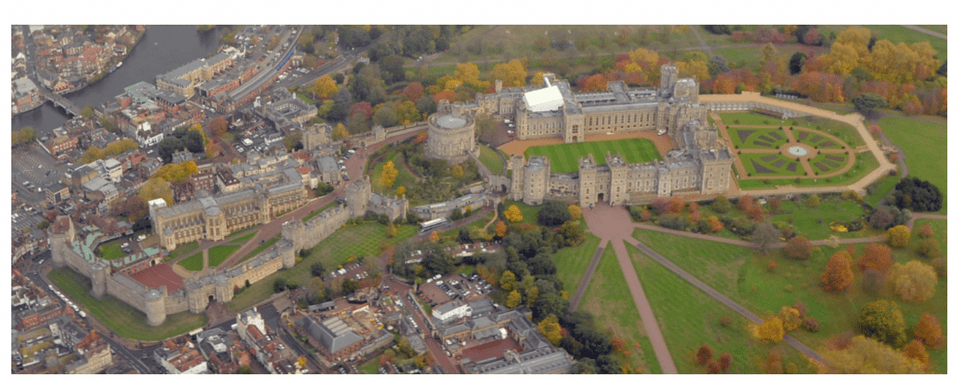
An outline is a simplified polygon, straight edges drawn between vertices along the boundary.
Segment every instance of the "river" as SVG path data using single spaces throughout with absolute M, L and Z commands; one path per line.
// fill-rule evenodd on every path
M 154 84 L 156 76 L 170 71 L 197 58 L 206 57 L 215 53 L 220 43 L 220 38 L 227 29 L 223 26 L 204 33 L 198 32 L 195 25 L 148 25 L 141 41 L 123 61 L 123 65 L 100 81 L 90 86 L 64 96 L 82 108 L 87 105 L 97 105 L 122 93 L 126 87 L 142 81 Z M 49 102 L 36 109 L 12 117 L 12 130 L 19 130 L 30 125 L 40 133 L 49 133 L 69 120 L 69 115 Z

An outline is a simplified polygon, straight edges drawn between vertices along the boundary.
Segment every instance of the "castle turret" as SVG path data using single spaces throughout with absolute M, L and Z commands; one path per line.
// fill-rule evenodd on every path
M 592 153 L 588 153 L 587 157 L 582 157 L 578 159 L 578 168 L 580 183 L 580 203 L 581 207 L 591 207 L 595 205 L 598 196 L 596 183 L 597 165 Z
M 146 293 L 144 305 L 144 310 L 147 316 L 147 323 L 151 326 L 158 326 L 164 323 L 166 317 L 165 298 L 165 294 L 162 290 L 156 289 L 151 289 Z
M 661 67 L 661 80 L 659 92 L 661 97 L 668 98 L 673 95 L 674 90 L 674 86 L 678 80 L 678 67 L 668 64 Z
M 523 155 L 511 155 L 509 161 L 512 168 L 512 174 L 510 194 L 510 199 L 517 201 L 521 201 L 523 198 L 524 172 L 525 160 Z
M 365 212 L 372 193 L 369 179 L 369 175 L 352 183 L 347 187 L 346 192 L 347 207 L 349 208 L 351 218 L 355 218 L 363 216 Z
M 295 251 L 303 249 L 305 226 L 301 221 L 295 219 L 282 223 L 282 238 L 291 242 Z
M 297 250 L 294 249 L 293 243 L 288 242 L 278 243 L 277 248 L 280 254 L 284 269 L 289 269 L 294 267 L 296 263 L 296 256 Z
M 102 298 L 106 291 L 106 281 L 109 276 L 109 266 L 101 262 L 96 262 L 91 267 L 91 280 L 92 288 L 91 292 L 94 297 L 99 300 Z
M 610 205 L 620 205 L 625 204 L 628 200 L 627 183 L 626 185 L 627 173 L 627 168 L 625 159 L 619 154 L 612 154 L 608 151 L 605 157 L 607 165 L 610 169 L 611 173 L 611 183 L 609 193 L 609 199 Z
M 51 255 L 54 268 L 64 266 L 65 260 L 64 256 L 69 252 L 73 252 L 69 245 L 76 239 L 76 234 L 72 219 L 68 216 L 61 215 L 57 217 L 54 223 L 48 229 L 48 235 L 50 239 Z

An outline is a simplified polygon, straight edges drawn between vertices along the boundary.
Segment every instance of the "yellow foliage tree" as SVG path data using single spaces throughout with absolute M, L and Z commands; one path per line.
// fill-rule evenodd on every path
M 464 175 L 464 171 L 461 165 L 454 165 L 451 169 L 451 174 L 454 178 L 459 179 L 463 177 Z
M 518 87 L 523 86 L 526 82 L 527 71 L 524 65 L 520 60 L 515 59 L 507 63 L 503 63 L 497 64 L 491 72 L 490 76 L 491 80 L 501 80 L 504 86 L 511 87 Z
M 434 243 L 439 242 L 440 238 L 439 233 L 436 231 L 432 231 L 429 237 L 430 241 Z
M 398 172 L 395 167 L 394 163 L 391 161 L 387 161 L 382 168 L 380 180 L 380 185 L 387 188 L 392 187 L 396 179 Z
M 388 224 L 386 228 L 386 235 L 389 239 L 390 238 L 396 237 L 397 233 L 397 229 L 393 222 L 388 222 Z
M 904 247 L 908 244 L 910 239 L 911 233 L 909 228 L 903 225 L 898 225 L 888 229 L 887 235 L 890 246 L 894 248 L 900 248 Z
M 575 204 L 572 204 L 568 206 L 568 211 L 570 214 L 571 218 L 570 220 L 576 221 L 580 220 L 583 215 L 582 210 L 580 206 Z
M 868 46 L 873 32 L 866 28 L 858 26 L 853 26 L 838 35 L 833 45 L 840 44 L 847 45 L 855 49 L 857 54 L 862 57 L 866 56 L 869 52 Z
M 337 123 L 337 124 L 333 132 L 332 138 L 334 139 L 338 139 L 346 137 L 348 134 L 345 127 L 342 123 Z
M 926 301 L 933 297 L 936 290 L 937 281 L 937 276 L 933 267 L 918 260 L 912 260 L 905 264 L 895 263 L 892 268 L 888 277 L 888 283 L 892 286 L 893 292 L 903 300 L 909 302 L 921 302 Z
M 404 186 L 400 186 L 396 189 L 395 194 L 399 197 L 405 195 L 407 190 L 406 189 Z
M 558 318 L 552 313 L 537 324 L 538 329 L 553 346 L 557 346 L 562 338 L 562 333 L 561 328 L 558 322 Z
M 799 327 L 802 321 L 800 317 L 799 311 L 795 308 L 788 306 L 783 306 L 778 314 L 778 318 L 780 318 L 783 324 L 783 329 L 785 332 L 789 332 Z
M 521 303 L 522 297 L 518 290 L 513 290 L 508 294 L 506 302 L 506 306 L 511 309 L 515 308 Z
M 826 70 L 831 73 L 845 75 L 849 73 L 860 64 L 860 56 L 856 48 L 850 44 L 834 43 L 831 47 L 830 52 L 825 56 L 826 64 Z
M 781 341 L 785 333 L 784 329 L 783 322 L 779 317 L 774 316 L 766 321 L 758 327 L 757 334 L 761 339 L 774 342 Z
M 706 62 L 702 61 L 690 61 L 688 62 L 677 62 L 676 65 L 681 78 L 694 78 L 699 81 L 703 81 L 710 78 L 709 68 Z
M 519 208 L 515 205 L 511 205 L 504 213 L 505 218 L 511 222 L 519 222 L 523 220 L 523 215 Z
M 158 177 L 154 177 L 145 182 L 138 193 L 138 195 L 143 202 L 146 203 L 152 200 L 160 198 L 164 199 L 168 206 L 174 204 L 173 195 L 172 191 L 169 186 L 168 182 Z
M 328 99 L 338 92 L 336 81 L 332 79 L 329 75 L 324 75 L 317 80 L 313 85 L 312 90 L 314 96 L 324 100 Z
M 827 351 L 821 354 L 829 366 L 829 372 L 851 374 L 855 373 L 916 374 L 922 373 L 926 367 L 920 362 L 910 358 L 878 341 L 860 335 L 852 339 L 850 346 L 842 350 Z
M 162 179 L 169 182 L 176 183 L 184 182 L 188 180 L 190 175 L 198 172 L 197 164 L 193 161 L 188 161 L 177 164 L 175 163 L 168 164 L 163 166 L 159 169 L 154 177 Z

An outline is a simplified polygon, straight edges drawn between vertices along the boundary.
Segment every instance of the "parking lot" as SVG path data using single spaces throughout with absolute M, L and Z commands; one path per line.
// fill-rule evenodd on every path
M 38 187 L 45 189 L 58 181 L 66 167 L 59 164 L 37 144 L 32 144 L 26 147 L 16 149 L 12 154 L 17 159 L 12 161 L 12 177 L 14 190 L 18 191 L 20 196 L 34 202 L 46 197 L 44 192 L 37 192 Z M 29 182 L 26 186 L 23 182 Z
M 493 287 L 476 274 L 471 275 L 459 274 L 451 274 L 439 278 L 433 277 L 428 280 L 418 291 L 418 296 L 433 307 L 446 303 L 455 299 L 460 299 L 464 301 L 473 301 L 492 291 Z

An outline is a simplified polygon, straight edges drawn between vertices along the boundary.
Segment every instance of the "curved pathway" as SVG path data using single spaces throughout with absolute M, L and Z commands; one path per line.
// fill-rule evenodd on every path
M 929 30 L 918 26 L 912 25 L 900 25 L 900 26 L 916 31 L 932 36 L 944 39 L 947 39 L 947 35 Z

